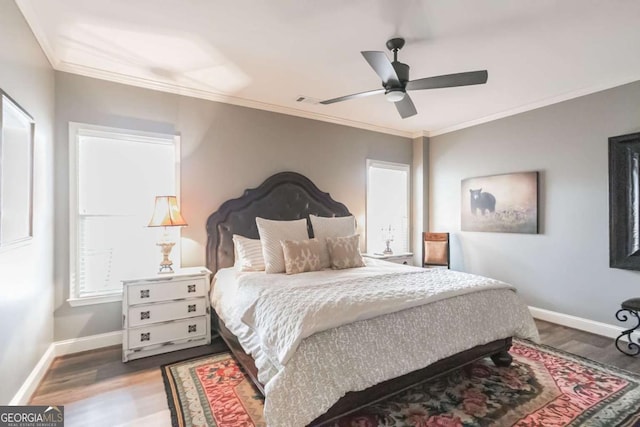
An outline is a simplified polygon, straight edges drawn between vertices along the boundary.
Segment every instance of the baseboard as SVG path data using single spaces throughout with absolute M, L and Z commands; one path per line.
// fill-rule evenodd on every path
M 569 327 L 594 334 L 611 338 L 617 338 L 625 328 L 583 318 L 575 316 L 552 311 L 535 307 L 529 306 L 530 313 L 534 318 Z M 626 335 L 621 340 L 628 342 Z
M 122 344 L 122 331 L 115 331 L 107 333 L 55 342 L 50 345 L 16 394 L 10 402 L 9 405 L 20 405 L 27 404 L 31 396 L 45 375 L 55 357 Z M 561 313 L 535 307 L 529 306 L 530 313 L 534 318 L 603 336 L 613 338 L 617 338 L 625 328 Z
M 111 332 L 62 341 L 58 341 L 54 343 L 56 350 L 55 357 L 92 350 L 100 348 L 122 344 L 122 331 Z
M 32 395 L 46 374 L 51 364 L 55 358 L 55 343 L 51 343 L 23 384 L 14 396 L 9 403 L 9 405 L 27 405 Z
M 117 345 L 122 343 L 122 331 L 111 332 L 73 339 L 59 341 L 51 343 L 23 384 L 11 400 L 8 405 L 27 405 L 38 386 L 56 357 Z

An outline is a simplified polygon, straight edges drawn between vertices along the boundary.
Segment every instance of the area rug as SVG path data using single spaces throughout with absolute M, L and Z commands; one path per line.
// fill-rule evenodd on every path
M 404 426 L 427 427 L 474 426 L 555 426 L 640 426 L 640 376 L 541 345 L 536 345 L 526 341 L 515 340 L 510 352 L 515 359 L 509 368 L 496 368 L 489 359 L 481 360 L 443 376 L 423 383 L 334 422 L 331 427 L 397 427 Z M 208 426 L 213 427 L 254 427 L 266 426 L 262 414 L 262 398 L 230 353 L 222 353 L 162 366 L 162 371 L 174 427 Z

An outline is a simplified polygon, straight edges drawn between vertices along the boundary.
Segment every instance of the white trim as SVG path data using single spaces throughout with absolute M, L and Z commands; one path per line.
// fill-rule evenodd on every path
M 69 185 L 69 241 L 70 245 L 69 268 L 69 297 L 66 301 L 73 307 L 122 301 L 121 291 L 113 291 L 100 295 L 89 296 L 83 297 L 79 295 L 78 283 L 78 250 L 79 246 L 78 225 L 79 166 L 78 161 L 79 148 L 82 137 L 92 137 L 107 138 L 120 141 L 129 141 L 139 143 L 170 145 L 174 147 L 175 189 L 174 193 L 180 201 L 181 137 L 179 133 L 170 134 L 104 126 L 75 122 L 68 122 Z M 180 248 L 177 249 L 179 259 Z
M 15 0 L 17 5 L 51 65 L 56 70 L 123 84 L 219 102 L 310 119 L 398 136 L 409 138 L 436 136 L 539 108 L 601 91 L 640 80 L 640 76 L 630 76 L 600 84 L 583 88 L 560 95 L 520 106 L 474 120 L 464 122 L 431 131 L 425 130 L 409 131 L 385 127 L 363 122 L 336 117 L 325 114 L 307 111 L 218 93 L 180 86 L 175 84 L 121 74 L 63 61 L 58 58 L 39 22 L 31 0 Z
M 114 331 L 112 332 L 55 342 L 50 345 L 18 391 L 8 404 L 12 405 L 27 404 L 31 396 L 47 372 L 55 357 L 122 344 L 122 331 Z M 529 306 L 530 313 L 534 318 L 615 339 L 625 328 L 574 316 L 535 307 Z
M 372 167 L 377 168 L 402 171 L 407 173 L 407 233 L 406 238 L 407 246 L 406 250 L 411 251 L 411 235 L 412 225 L 411 221 L 412 217 L 411 206 L 411 196 L 412 165 L 403 163 L 378 160 L 367 158 L 366 161 L 366 180 L 365 203 L 365 247 L 368 253 L 374 253 L 373 248 L 369 248 L 368 235 L 367 231 L 368 223 L 369 209 L 368 200 L 370 196 L 371 187 L 369 181 L 370 170 Z
M 27 405 L 42 380 L 45 376 L 55 358 L 61 356 L 122 344 L 122 331 L 115 331 L 106 333 L 73 339 L 59 341 L 51 343 L 23 384 L 10 401 L 8 405 Z
M 123 300 L 122 291 L 117 293 L 109 294 L 94 296 L 88 296 L 77 298 L 73 297 L 66 300 L 72 307 L 92 305 L 115 302 L 119 302 Z
M 55 342 L 56 357 L 76 353 L 122 344 L 122 330 L 111 332 Z
M 583 318 L 575 316 L 530 306 L 529 307 L 529 311 L 534 318 L 579 330 L 610 338 L 617 338 L 625 328 Z M 620 340 L 628 341 L 625 336 Z
M 431 137 L 441 135 L 477 125 L 486 123 L 540 108 L 577 98 L 606 90 L 634 82 L 639 80 L 640 76 L 629 76 L 621 79 L 611 80 L 605 83 L 595 85 L 568 92 L 560 95 L 536 101 L 517 107 L 512 108 L 477 119 L 426 132 L 426 136 Z
M 28 0 L 15 0 L 15 2 L 26 21 L 52 67 L 56 70 L 60 62 L 53 49 L 49 43 L 45 33 L 37 17 L 32 1 Z
M 273 112 L 331 123 L 341 125 L 408 138 L 412 138 L 413 132 L 385 127 L 369 123 L 336 117 L 326 114 L 308 111 L 280 105 L 228 95 L 220 93 L 181 86 L 175 84 L 143 78 L 125 75 L 105 70 L 102 70 L 61 61 L 55 69 L 61 71 L 88 77 L 154 90 L 218 102 L 261 110 Z
M 9 403 L 9 405 L 26 405 L 42 380 L 48 371 L 51 364 L 56 356 L 55 351 L 55 343 L 51 343 L 24 382 Z
M 640 80 L 640 76 L 632 76 L 610 81 L 605 83 L 583 88 L 560 95 L 536 101 L 472 120 L 459 123 L 433 130 L 421 130 L 411 131 L 385 127 L 374 124 L 332 116 L 327 114 L 302 110 L 290 107 L 218 93 L 180 86 L 174 84 L 125 75 L 61 61 L 54 68 L 60 71 L 138 87 L 218 102 L 294 116 L 387 134 L 408 138 L 427 137 L 433 137 L 482 124 L 573 99 L 627 84 Z

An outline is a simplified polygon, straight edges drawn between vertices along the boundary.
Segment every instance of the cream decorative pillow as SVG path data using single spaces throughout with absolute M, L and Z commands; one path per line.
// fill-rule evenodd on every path
M 262 245 L 260 239 L 252 239 L 242 236 L 233 234 L 235 261 L 234 266 L 242 271 L 265 271 L 265 264 L 262 252 Z
M 351 236 L 356 233 L 356 225 L 354 216 L 340 217 L 321 217 L 313 215 L 309 215 L 315 238 L 322 242 L 323 248 L 321 259 L 321 264 L 322 268 L 326 268 L 331 267 L 331 262 L 325 239 L 328 237 L 342 237 Z
M 285 272 L 285 263 L 283 251 L 280 241 L 285 240 L 295 240 L 293 241 L 305 240 L 309 238 L 307 228 L 307 220 L 303 219 L 291 221 L 284 221 L 270 220 L 257 217 L 256 221 L 262 245 L 262 252 L 265 263 L 265 269 L 266 273 L 280 273 Z
M 298 241 L 285 240 L 280 242 L 283 250 L 285 263 L 285 270 L 286 274 L 295 274 L 305 272 L 321 270 L 321 265 L 320 260 L 323 247 L 320 241 L 314 238 L 313 239 Z
M 366 266 L 360 253 L 359 246 L 359 236 L 358 234 L 346 237 L 330 237 L 326 238 L 327 247 L 330 255 L 332 269 L 345 269 Z

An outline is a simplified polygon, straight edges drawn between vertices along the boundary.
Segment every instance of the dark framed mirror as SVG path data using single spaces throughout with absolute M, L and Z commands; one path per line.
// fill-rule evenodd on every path
M 609 202 L 610 236 L 610 267 L 623 269 L 640 270 L 640 133 L 635 133 L 609 138 Z

